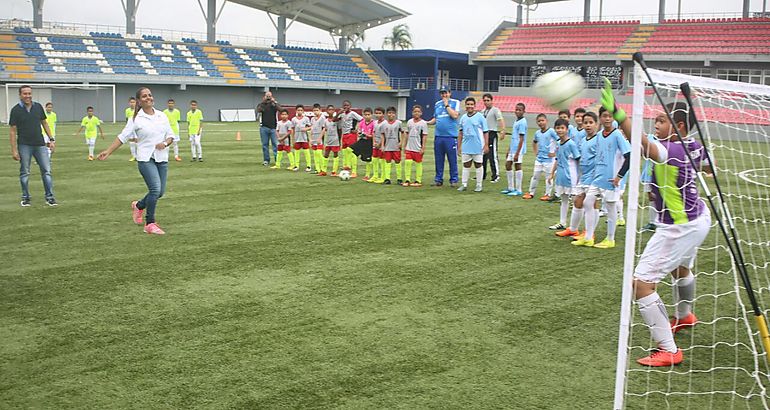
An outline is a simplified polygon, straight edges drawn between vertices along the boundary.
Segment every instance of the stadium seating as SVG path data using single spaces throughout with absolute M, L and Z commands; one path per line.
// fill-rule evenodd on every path
M 711 121 L 716 122 L 738 124 L 770 126 L 770 113 L 755 109 L 747 109 L 740 111 L 728 108 L 712 107 L 703 107 L 699 113 L 699 118 L 707 118 Z M 534 113 L 557 114 L 558 110 L 551 107 L 538 97 L 528 96 L 506 96 L 496 95 L 494 99 L 495 106 L 504 112 L 513 113 L 517 103 L 525 103 L 527 113 Z M 579 107 L 597 107 L 599 102 L 589 98 L 583 98 L 575 101 L 569 109 L 573 110 Z M 655 118 L 660 112 L 652 106 L 645 106 L 644 118 L 649 119 Z M 627 112 L 632 112 L 632 104 L 617 104 Z M 483 103 L 479 102 L 477 106 L 477 110 L 483 110 Z M 536 127 L 533 123 L 530 127 Z
M 15 27 L 8 41 L 0 44 L 0 48 L 10 49 L 3 56 L 26 56 L 25 64 L 19 64 L 17 68 L 29 67 L 30 75 L 37 73 L 80 73 L 225 78 L 229 83 L 244 84 L 246 79 L 353 84 L 378 87 L 376 75 L 356 56 L 332 50 L 300 47 L 260 48 L 236 47 L 224 40 L 217 41 L 215 45 L 202 45 L 192 38 L 182 38 L 182 42 L 168 41 L 157 35 L 125 36 L 117 33 L 91 32 L 87 35 L 74 33 L 54 33 L 26 27 Z
M 527 24 L 500 30 L 499 35 L 480 51 L 480 58 L 501 57 L 523 55 L 571 55 L 616 54 L 625 58 L 637 50 L 647 54 L 766 54 L 770 53 L 770 18 L 734 18 L 721 19 L 667 20 L 659 24 L 641 24 L 637 21 L 572 22 L 540 24 Z

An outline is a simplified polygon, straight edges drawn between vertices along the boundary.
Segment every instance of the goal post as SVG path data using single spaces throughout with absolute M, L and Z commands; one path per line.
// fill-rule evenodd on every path
M 634 71 L 634 96 L 631 108 L 633 134 L 628 191 L 627 218 L 614 402 L 613 408 L 768 408 L 770 376 L 767 353 L 766 309 L 770 304 L 770 87 L 673 73 L 652 69 L 645 71 L 636 63 Z M 665 111 L 655 94 L 645 93 L 652 81 L 665 102 L 692 102 L 691 110 L 700 122 L 685 136 L 702 142 L 711 159 L 712 177 L 700 172 L 700 196 L 713 204 L 712 229 L 700 248 L 692 271 L 696 279 L 696 294 L 692 302 L 698 320 L 695 327 L 678 332 L 675 336 L 676 344 L 684 353 L 685 361 L 677 366 L 661 368 L 644 368 L 633 360 L 647 354 L 654 347 L 647 326 L 638 315 L 633 296 L 633 274 L 635 266 L 650 234 L 640 227 L 651 219 L 649 198 L 641 190 L 641 139 L 654 131 L 654 118 Z M 677 291 L 669 279 L 658 284 L 658 289 L 670 316 L 677 307 L 664 290 Z
M 66 83 L 4 83 L 5 93 L 5 108 L 2 112 L 1 122 L 7 123 L 10 110 L 17 101 L 18 88 L 25 84 L 33 87 L 33 100 L 43 104 L 49 101 L 53 102 L 55 112 L 57 105 L 65 104 L 72 109 L 72 117 L 76 120 L 85 115 L 85 107 L 89 105 L 94 106 L 96 113 L 104 120 L 111 119 L 112 124 L 117 122 L 117 113 L 116 88 L 114 84 Z M 56 90 L 66 90 L 68 94 L 60 99 L 54 98 Z M 103 102 L 107 104 L 107 107 L 101 107 Z M 107 96 L 100 95 L 103 91 Z

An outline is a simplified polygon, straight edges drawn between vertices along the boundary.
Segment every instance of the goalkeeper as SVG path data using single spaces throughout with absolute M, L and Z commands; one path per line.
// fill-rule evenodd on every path
M 641 316 L 650 330 L 658 348 L 646 357 L 636 360 L 639 364 L 655 367 L 676 365 L 683 361 L 683 354 L 674 341 L 674 333 L 684 328 L 694 326 L 698 320 L 692 312 L 692 303 L 695 297 L 695 277 L 691 272 L 698 248 L 705 239 L 711 226 L 710 213 L 699 195 L 696 178 L 703 154 L 703 147 L 695 140 L 687 137 L 689 129 L 695 124 L 687 104 L 679 102 L 666 105 L 672 114 L 674 125 L 665 114 L 658 115 L 655 121 L 655 139 L 648 139 L 645 135 L 631 135 L 631 122 L 624 111 L 616 106 L 609 80 L 605 79 L 605 87 L 602 93 L 602 106 L 611 112 L 625 134 L 641 140 L 642 155 L 653 162 L 652 175 L 652 193 L 658 217 L 657 229 L 647 243 L 634 271 L 634 289 Z M 656 285 L 670 273 L 675 278 L 673 287 L 675 312 L 673 319 L 669 320 L 665 305 L 656 291 Z M 688 150 L 695 166 L 688 160 Z M 682 135 L 686 140 L 680 140 L 678 135 Z

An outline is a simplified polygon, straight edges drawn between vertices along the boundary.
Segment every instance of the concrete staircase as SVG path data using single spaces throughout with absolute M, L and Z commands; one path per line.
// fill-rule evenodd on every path
M 477 59 L 488 59 L 492 58 L 495 54 L 497 50 L 512 33 L 516 29 L 512 28 L 506 28 L 499 31 L 495 37 L 484 47 L 480 49 L 478 55 Z
M 229 84 L 245 84 L 246 81 L 236 66 L 232 64 L 231 60 L 224 54 L 219 46 L 206 45 L 202 47 L 203 51 L 207 54 L 207 56 L 213 63 Z
M 19 42 L 15 40 L 15 36 L 10 34 L 0 34 L 0 64 L 1 68 L 0 72 L 6 72 L 9 79 L 18 80 L 34 79 L 34 64 L 27 58 Z
M 655 29 L 655 26 L 650 24 L 642 24 L 629 36 L 624 45 L 619 48 L 617 52 L 617 57 L 622 60 L 631 59 L 633 54 L 641 49 L 647 42 Z
M 372 81 L 380 90 L 392 90 L 387 73 L 370 54 L 359 48 L 349 50 L 351 55 L 351 59 Z

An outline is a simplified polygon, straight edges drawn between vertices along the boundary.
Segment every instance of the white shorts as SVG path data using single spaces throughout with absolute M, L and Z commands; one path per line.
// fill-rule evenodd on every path
M 572 187 L 559 185 L 555 185 L 555 192 L 556 196 L 567 195 L 577 195 L 579 194 L 578 189 L 577 187 Z
M 573 192 L 574 190 L 576 196 L 579 195 L 585 194 L 589 191 L 590 185 L 578 184 L 577 186 L 573 188 Z
M 519 154 L 518 161 L 514 161 L 515 152 L 511 151 L 510 151 L 506 157 L 506 161 L 509 162 L 518 163 L 516 164 L 521 164 L 523 161 L 524 154 L 522 153 Z
M 189 138 L 190 142 L 193 143 L 200 143 L 201 137 L 200 133 L 196 135 L 190 135 Z
M 703 243 L 711 227 L 711 216 L 708 209 L 704 207 L 704 213 L 697 219 L 684 224 L 657 224 L 657 228 L 654 234 L 648 241 L 636 267 L 633 278 L 649 283 L 658 283 L 670 273 L 681 266 L 691 269 L 694 265 L 697 253 L 697 248 Z
M 613 190 L 602 189 L 594 186 L 591 186 L 584 192 L 588 195 L 593 195 L 596 197 L 601 197 L 603 201 L 612 203 L 613 202 L 617 202 L 620 198 L 623 192 L 619 189 Z
M 483 154 L 462 154 L 462 162 L 465 163 L 472 161 L 479 164 L 483 163 Z
M 553 165 L 553 161 L 549 162 L 541 162 L 536 160 L 534 166 L 534 172 L 544 172 L 549 173 L 552 171 Z
M 89 146 L 95 146 L 95 144 L 96 138 L 86 138 L 86 144 Z

